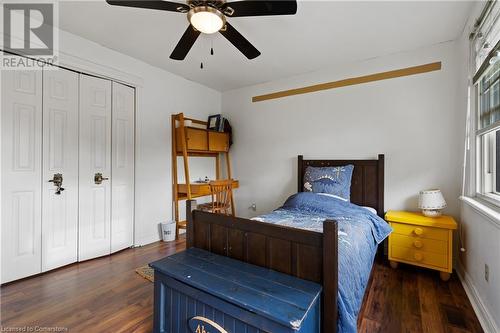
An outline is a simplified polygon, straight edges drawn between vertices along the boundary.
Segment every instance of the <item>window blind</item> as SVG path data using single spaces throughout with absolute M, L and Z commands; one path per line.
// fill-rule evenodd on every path
M 482 13 L 476 24 L 474 31 L 471 37 L 472 53 L 473 51 L 472 60 L 475 74 L 473 81 L 476 83 L 488 69 L 489 65 L 489 59 L 497 54 L 495 53 L 500 50 L 500 5 L 498 1 L 489 1 L 484 8 Z
M 484 128 L 500 120 L 500 63 L 497 63 L 491 66 L 482 78 L 479 85 L 479 99 L 480 97 L 479 106 L 479 129 Z

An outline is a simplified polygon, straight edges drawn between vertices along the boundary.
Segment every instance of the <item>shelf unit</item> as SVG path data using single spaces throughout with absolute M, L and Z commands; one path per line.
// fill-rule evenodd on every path
M 229 133 L 206 130 L 207 122 L 200 120 L 184 117 L 183 113 L 171 115 L 172 151 L 172 181 L 173 201 L 174 217 L 176 224 L 176 238 L 178 237 L 179 229 L 186 229 L 186 220 L 180 221 L 179 214 L 179 201 L 191 199 L 210 195 L 210 186 L 206 183 L 191 183 L 189 169 L 189 157 L 210 157 L 215 159 L 216 180 L 221 178 L 221 155 L 226 160 L 227 176 L 231 180 L 231 169 L 229 151 Z M 183 161 L 184 176 L 186 184 L 178 184 L 177 158 L 182 155 Z M 233 216 L 235 209 L 233 199 L 231 199 L 231 205 Z M 236 179 L 233 183 L 233 188 L 237 188 L 239 183 Z M 186 121 L 190 121 L 194 126 L 186 126 Z

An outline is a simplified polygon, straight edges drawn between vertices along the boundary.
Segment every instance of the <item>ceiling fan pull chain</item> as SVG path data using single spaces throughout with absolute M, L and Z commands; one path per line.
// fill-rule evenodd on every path
M 214 55 L 213 42 L 213 37 L 211 40 L 211 47 L 210 54 L 213 55 Z
M 200 69 L 203 69 L 204 68 L 203 63 L 204 62 L 201 62 L 200 67 Z

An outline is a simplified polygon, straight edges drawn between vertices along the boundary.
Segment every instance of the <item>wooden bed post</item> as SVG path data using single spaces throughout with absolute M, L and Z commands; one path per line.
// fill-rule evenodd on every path
M 177 181 L 178 177 L 177 176 L 177 158 L 176 135 L 175 127 L 176 119 L 176 115 L 171 115 L 171 141 L 172 145 L 171 150 L 172 156 L 171 160 L 172 164 L 172 188 L 173 200 L 172 204 L 173 208 L 173 214 L 176 225 L 176 234 L 175 236 L 178 240 L 178 232 L 179 228 L 178 227 L 179 215 L 178 208 Z
M 338 288 L 338 226 L 337 221 L 331 220 L 325 220 L 323 227 L 323 274 L 322 278 L 323 282 L 323 314 L 322 321 L 323 333 L 336 333 L 337 331 L 338 310 L 337 306 Z
M 298 166 L 297 170 L 298 180 L 298 192 L 303 192 L 303 155 L 298 155 Z
M 377 212 L 379 217 L 384 218 L 385 213 L 384 208 L 384 181 L 385 183 L 384 177 L 385 169 L 384 171 L 385 158 L 384 154 L 379 154 L 377 164 L 377 183 L 378 199 Z M 377 251 L 378 255 L 384 256 L 388 244 L 386 239 L 379 247 L 378 245 Z
M 186 248 L 190 248 L 194 246 L 194 226 L 193 211 L 197 208 L 197 204 L 196 200 L 187 200 L 186 203 L 186 218 L 187 222 L 186 227 Z
M 379 216 L 383 218 L 384 216 L 384 161 L 384 154 L 379 154 L 378 156 L 377 169 L 377 174 L 378 180 L 377 178 L 378 186 L 378 204 L 377 211 Z

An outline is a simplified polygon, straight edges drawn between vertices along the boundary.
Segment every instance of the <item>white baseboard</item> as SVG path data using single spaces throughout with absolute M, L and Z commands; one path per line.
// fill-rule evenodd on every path
M 160 235 L 155 233 L 155 234 L 147 236 L 142 237 L 136 241 L 135 242 L 134 246 L 143 246 L 162 240 Z M 180 229 L 179 232 L 180 235 L 185 234 L 186 230 L 184 229 Z
M 150 244 L 158 241 L 161 240 L 160 235 L 158 234 L 153 234 L 153 235 L 142 237 L 136 241 L 135 242 L 134 246 L 142 246 Z
M 469 299 L 476 315 L 485 333 L 495 333 L 500 331 L 495 322 L 494 318 L 489 311 L 482 300 L 472 280 L 468 274 L 464 269 L 459 261 L 456 271 L 460 280 Z

